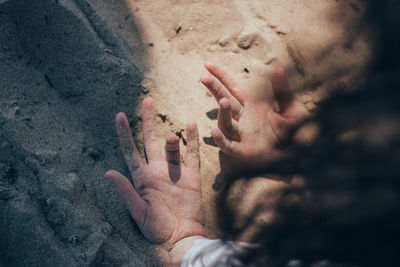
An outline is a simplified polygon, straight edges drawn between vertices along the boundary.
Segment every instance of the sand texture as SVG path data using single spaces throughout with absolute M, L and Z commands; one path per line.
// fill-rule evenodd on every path
M 109 183 L 104 177 L 104 172 L 111 167 L 126 170 L 116 139 L 113 120 L 115 113 L 123 111 L 132 116 L 140 92 L 142 75 L 132 62 L 121 44 L 105 26 L 100 17 L 83 1 L 5 1 L 0 5 L 1 45 L 0 119 L 1 133 L 0 175 L 0 227 L 2 234 L 0 245 L 0 266 L 86 266 L 90 265 L 137 266 L 155 266 L 154 250 L 140 235 L 123 204 Z
M 329 88 L 345 89 L 357 82 L 368 59 L 369 48 L 363 35 L 354 35 L 358 19 L 364 7 L 357 1 L 300 0 L 268 1 L 235 0 L 231 1 L 139 0 L 112 0 L 108 1 L 86 0 L 0 0 L 0 232 L 0 266 L 161 266 L 165 254 L 159 247 L 149 244 L 141 235 L 119 197 L 103 174 L 112 167 L 128 175 L 115 132 L 113 119 L 116 113 L 122 111 L 129 116 L 139 149 L 143 149 L 140 132 L 140 115 L 137 111 L 141 100 L 146 95 L 152 96 L 157 103 L 158 137 L 162 145 L 166 136 L 173 132 L 184 137 L 186 120 L 198 121 L 201 140 L 202 188 L 206 226 L 210 237 L 218 237 L 214 200 L 224 183 L 224 173 L 229 167 L 229 162 L 212 143 L 209 132 L 216 126 L 217 104 L 198 80 L 204 71 L 203 64 L 209 58 L 225 66 L 247 90 L 273 104 L 270 77 L 275 67 L 284 66 L 288 71 L 292 89 L 299 91 L 298 98 L 304 116 L 314 111 L 321 100 L 329 94 Z M 255 194 L 247 199 L 250 206 Z

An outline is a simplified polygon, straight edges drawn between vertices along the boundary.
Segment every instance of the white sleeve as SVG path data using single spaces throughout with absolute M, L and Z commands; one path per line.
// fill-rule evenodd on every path
M 205 267 L 222 266 L 220 267 L 229 266 L 241 267 L 245 265 L 237 259 L 238 254 L 245 251 L 245 250 L 253 245 L 246 243 L 235 243 L 231 241 L 215 240 L 196 240 L 192 248 L 189 249 L 184 256 L 181 267 Z
M 257 260 L 251 265 L 240 262 L 236 257 L 241 253 L 246 252 L 247 249 L 256 248 L 258 245 L 242 242 L 223 241 L 219 239 L 215 240 L 202 239 L 195 241 L 193 247 L 188 250 L 184 256 L 181 267 L 239 267 L 265 266 L 267 259 L 267 255 Z M 320 267 L 332 267 L 337 266 L 326 260 L 316 262 L 311 266 Z M 296 267 L 303 266 L 302 262 L 299 260 L 290 260 L 286 266 L 291 266 Z

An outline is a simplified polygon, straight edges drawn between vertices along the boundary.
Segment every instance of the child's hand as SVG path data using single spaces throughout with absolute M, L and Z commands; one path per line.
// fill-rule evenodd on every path
M 142 120 L 145 150 L 148 162 L 142 159 L 134 143 L 128 121 L 124 113 L 116 114 L 116 127 L 121 148 L 132 177 L 133 185 L 119 172 L 111 170 L 106 173 L 106 177 L 110 180 L 127 206 L 132 217 L 135 221 L 143 234 L 150 241 L 156 243 L 169 243 L 173 245 L 186 237 L 195 236 L 205 236 L 201 206 L 198 129 L 196 123 L 192 122 L 187 124 L 187 150 L 185 164 L 180 164 L 179 138 L 175 135 L 169 136 L 166 141 L 166 160 L 162 158 L 160 148 L 154 136 L 155 124 L 155 112 L 153 99 L 147 97 L 142 104 Z
M 205 85 L 214 96 L 219 103 L 220 107 L 218 117 L 218 129 L 215 129 L 211 132 L 215 142 L 223 153 L 245 161 L 255 163 L 265 161 L 279 156 L 282 152 L 276 150 L 275 146 L 280 139 L 283 138 L 287 129 L 298 122 L 300 118 L 300 112 L 295 105 L 294 101 L 294 97 L 288 86 L 285 71 L 282 67 L 275 70 L 272 79 L 273 89 L 279 108 L 279 112 L 276 112 L 266 103 L 249 94 L 244 90 L 219 66 L 213 62 L 210 61 L 204 64 L 209 73 L 205 73 L 201 78 L 201 82 Z

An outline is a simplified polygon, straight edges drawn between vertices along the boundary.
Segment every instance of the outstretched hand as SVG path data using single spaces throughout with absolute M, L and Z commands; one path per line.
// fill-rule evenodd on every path
M 283 153 L 275 148 L 276 144 L 284 137 L 289 127 L 297 123 L 300 119 L 300 112 L 295 104 L 294 97 L 289 88 L 284 68 L 279 68 L 274 71 L 272 79 L 273 91 L 279 107 L 279 111 L 274 111 L 272 107 L 267 103 L 256 98 L 240 87 L 237 82 L 223 70 L 224 69 L 211 61 L 205 63 L 205 67 L 209 71 L 201 76 L 201 81 L 213 95 L 218 102 L 220 107 L 218 117 L 218 129 L 214 129 L 211 133 L 215 142 L 223 153 L 248 162 L 255 163 L 265 161 L 278 157 Z
M 126 177 L 117 171 L 111 170 L 106 173 L 106 177 L 110 180 L 127 206 L 131 215 L 146 238 L 153 243 L 168 243 L 173 245 L 186 237 L 195 236 L 205 236 L 201 206 L 199 145 L 197 125 L 193 122 L 187 123 L 187 146 L 185 164 L 180 163 L 179 138 L 175 135 L 169 136 L 166 140 L 166 159 L 163 159 L 160 148 L 154 136 L 155 126 L 155 111 L 153 99 L 148 97 L 142 103 L 142 119 L 144 143 L 147 159 L 147 163 L 140 155 L 133 140 L 128 120 L 124 113 L 117 113 L 116 118 L 116 128 L 121 148 L 132 177 L 133 186 Z

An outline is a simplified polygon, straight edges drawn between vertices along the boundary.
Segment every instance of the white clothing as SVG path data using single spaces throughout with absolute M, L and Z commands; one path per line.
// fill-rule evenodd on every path
M 249 249 L 256 247 L 257 245 L 248 243 L 240 242 L 224 241 L 219 239 L 215 240 L 201 239 L 195 241 L 193 247 L 188 250 L 185 254 L 182 262 L 181 267 L 223 267 L 264 266 L 266 263 L 266 258 L 261 259 L 252 265 L 245 265 L 238 260 L 237 256 Z M 326 260 L 314 263 L 310 266 L 315 267 L 332 267 L 343 266 L 341 265 L 336 265 Z M 300 260 L 292 260 L 287 263 L 286 267 L 298 267 L 303 266 Z
M 245 252 L 247 248 L 253 247 L 254 245 L 247 243 L 240 242 L 236 243 L 231 241 L 215 240 L 205 240 L 201 239 L 195 241 L 193 247 L 188 250 L 184 256 L 181 267 L 212 267 L 216 266 L 221 267 L 229 266 L 238 267 L 245 266 L 237 258 L 238 254 Z

